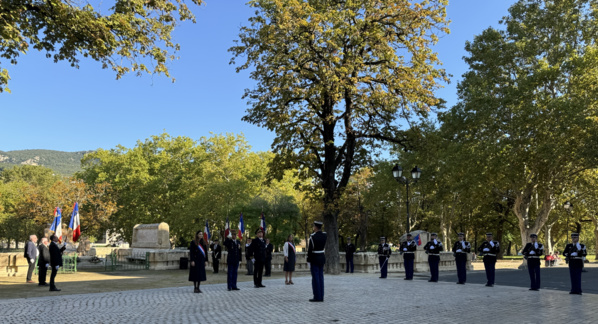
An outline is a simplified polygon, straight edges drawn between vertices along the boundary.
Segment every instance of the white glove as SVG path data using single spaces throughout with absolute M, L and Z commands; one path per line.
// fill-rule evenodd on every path
M 433 245 L 428 248 L 431 250 L 433 250 L 435 247 Z
M 535 254 L 535 250 L 534 252 L 533 250 L 529 252 L 530 255 L 534 255 Z
M 49 268 L 50 266 L 50 264 L 48 262 L 46 265 L 46 268 Z
M 55 266 L 55 269 L 58 270 L 60 266 L 56 265 L 58 266 Z
M 35 261 L 35 259 L 30 259 L 30 263 L 34 263 Z
M 572 254 L 571 252 L 571 256 L 577 256 L 578 255 L 577 252 L 573 252 Z
M 488 248 L 484 248 L 483 251 L 485 252 L 489 252 L 489 249 Z
M 408 249 L 407 248 L 403 248 L 403 251 L 407 251 Z
M 252 259 L 252 263 L 255 263 L 255 259 Z
M 463 252 L 461 251 L 463 250 L 460 249 L 456 250 L 456 252 Z

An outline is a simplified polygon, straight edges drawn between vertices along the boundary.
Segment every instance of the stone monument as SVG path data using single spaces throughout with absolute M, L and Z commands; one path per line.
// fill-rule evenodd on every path
M 133 228 L 133 232 L 131 248 L 142 249 L 170 249 L 169 225 L 163 222 L 158 224 L 138 224 Z

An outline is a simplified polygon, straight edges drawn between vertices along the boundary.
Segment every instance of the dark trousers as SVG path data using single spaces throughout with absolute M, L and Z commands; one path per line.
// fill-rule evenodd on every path
M 405 278 L 409 279 L 413 279 L 414 269 L 414 259 L 412 258 L 404 258 L 405 274 Z
M 428 256 L 429 268 L 430 266 L 431 281 L 438 281 L 439 273 L 439 266 L 440 256 L 430 255 Z
M 466 271 L 467 255 L 465 254 L 457 254 L 456 259 L 456 265 L 458 278 L 458 282 L 461 283 L 465 283 L 466 281 Z
M 484 256 L 483 260 L 487 279 L 487 284 L 492 285 L 494 285 L 495 281 L 495 271 L 496 257 L 488 256 Z
M 540 289 L 540 259 L 534 259 L 528 259 L 527 264 L 531 282 L 531 289 Z
M 237 282 L 238 266 L 238 262 L 233 262 L 235 263 L 228 263 L 227 276 L 227 288 L 230 289 L 237 288 Z
M 57 274 L 57 270 L 58 271 L 55 267 L 56 266 L 52 266 L 51 269 L 50 285 L 50 289 L 56 289 L 55 282 L 55 278 Z
M 254 265 L 250 258 L 246 260 L 247 275 L 253 275 L 254 273 Z
M 312 289 L 315 300 L 324 301 L 324 282 L 323 269 L 323 265 L 315 265 L 312 263 L 310 267 L 312 278 Z
M 262 279 L 264 267 L 264 261 L 260 261 L 256 260 L 254 264 L 254 270 L 253 275 L 254 285 L 259 286 L 263 285 L 262 284 Z
M 47 269 L 45 264 L 38 266 L 38 281 L 40 285 L 42 285 L 46 284 Z
M 583 268 L 580 266 L 571 266 L 571 262 L 570 260 L 569 273 L 570 271 L 571 287 L 571 292 L 574 293 L 582 293 L 581 284 L 581 277 Z
M 351 258 L 346 258 L 346 273 L 352 273 L 354 272 L 354 268 L 353 257 L 349 257 Z
M 379 257 L 379 261 L 381 276 L 381 278 L 386 278 L 387 276 L 388 262 L 386 257 Z
M 265 264 L 265 276 L 270 276 L 271 274 L 271 259 L 266 259 Z
M 35 259 L 33 263 L 30 262 L 30 259 L 28 259 L 28 269 L 26 281 L 30 281 L 32 280 L 32 276 L 35 268 Z
M 219 260 L 217 259 L 213 259 L 213 273 L 218 273 L 219 271 Z

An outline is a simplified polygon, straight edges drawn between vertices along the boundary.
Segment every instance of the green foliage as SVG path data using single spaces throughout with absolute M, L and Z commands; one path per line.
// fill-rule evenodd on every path
M 442 33 L 448 32 L 445 9 L 446 1 L 436 0 L 413 3 L 384 0 L 336 1 L 276 0 L 253 0 L 248 3 L 257 10 L 248 27 L 241 27 L 238 44 L 230 49 L 234 56 L 231 63 L 235 64 L 237 58 L 245 59 L 237 66 L 237 71 L 252 68 L 251 78 L 257 81 L 256 88 L 246 91 L 245 96 L 251 105 L 244 120 L 275 132 L 276 136 L 272 146 L 276 155 L 272 164 L 272 173 L 280 177 L 282 171 L 288 169 L 305 171 L 302 175 L 316 180 L 316 184 L 323 190 L 325 212 L 323 216 L 324 226 L 328 233 L 327 250 L 327 268 L 333 273 L 338 273 L 338 202 L 355 168 L 367 165 L 384 143 L 389 141 L 406 145 L 406 133 L 396 121 L 410 117 L 427 114 L 430 108 L 442 103 L 433 95 L 439 81 L 447 80 L 444 71 L 436 67 L 441 63 L 430 48 Z
M 0 57 L 12 64 L 16 64 L 19 55 L 27 53 L 30 48 L 44 52 L 56 62 L 66 60 L 74 67 L 79 67 L 80 55 L 91 58 L 101 63 L 103 68 L 109 68 L 115 71 L 118 79 L 128 72 L 145 73 L 169 74 L 166 62 L 175 58 L 174 53 L 179 48 L 178 44 L 173 43 L 172 34 L 179 21 L 190 20 L 194 22 L 195 18 L 185 3 L 180 0 L 147 1 L 143 0 L 116 0 L 111 8 L 95 8 L 88 2 L 84 4 L 63 0 L 3 0 L 0 4 Z M 0 69 L 0 91 L 9 90 L 6 86 L 10 78 L 6 69 Z M 191 0 L 199 6 L 202 0 Z M 154 66 L 152 70 L 148 63 Z
M 49 150 L 17 150 L 5 152 L 0 151 L 0 170 L 13 166 L 20 165 L 40 165 L 51 169 L 56 173 L 65 176 L 70 176 L 81 170 L 81 158 L 90 151 L 69 152 L 65 152 Z

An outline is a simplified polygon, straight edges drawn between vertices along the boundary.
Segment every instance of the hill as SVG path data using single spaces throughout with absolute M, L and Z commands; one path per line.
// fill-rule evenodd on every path
M 15 165 L 38 165 L 50 168 L 62 175 L 71 175 L 81 170 L 80 162 L 84 155 L 85 154 L 92 151 L 66 152 L 49 150 L 36 149 L 32 150 L 0 151 L 0 169 L 1 169 Z

